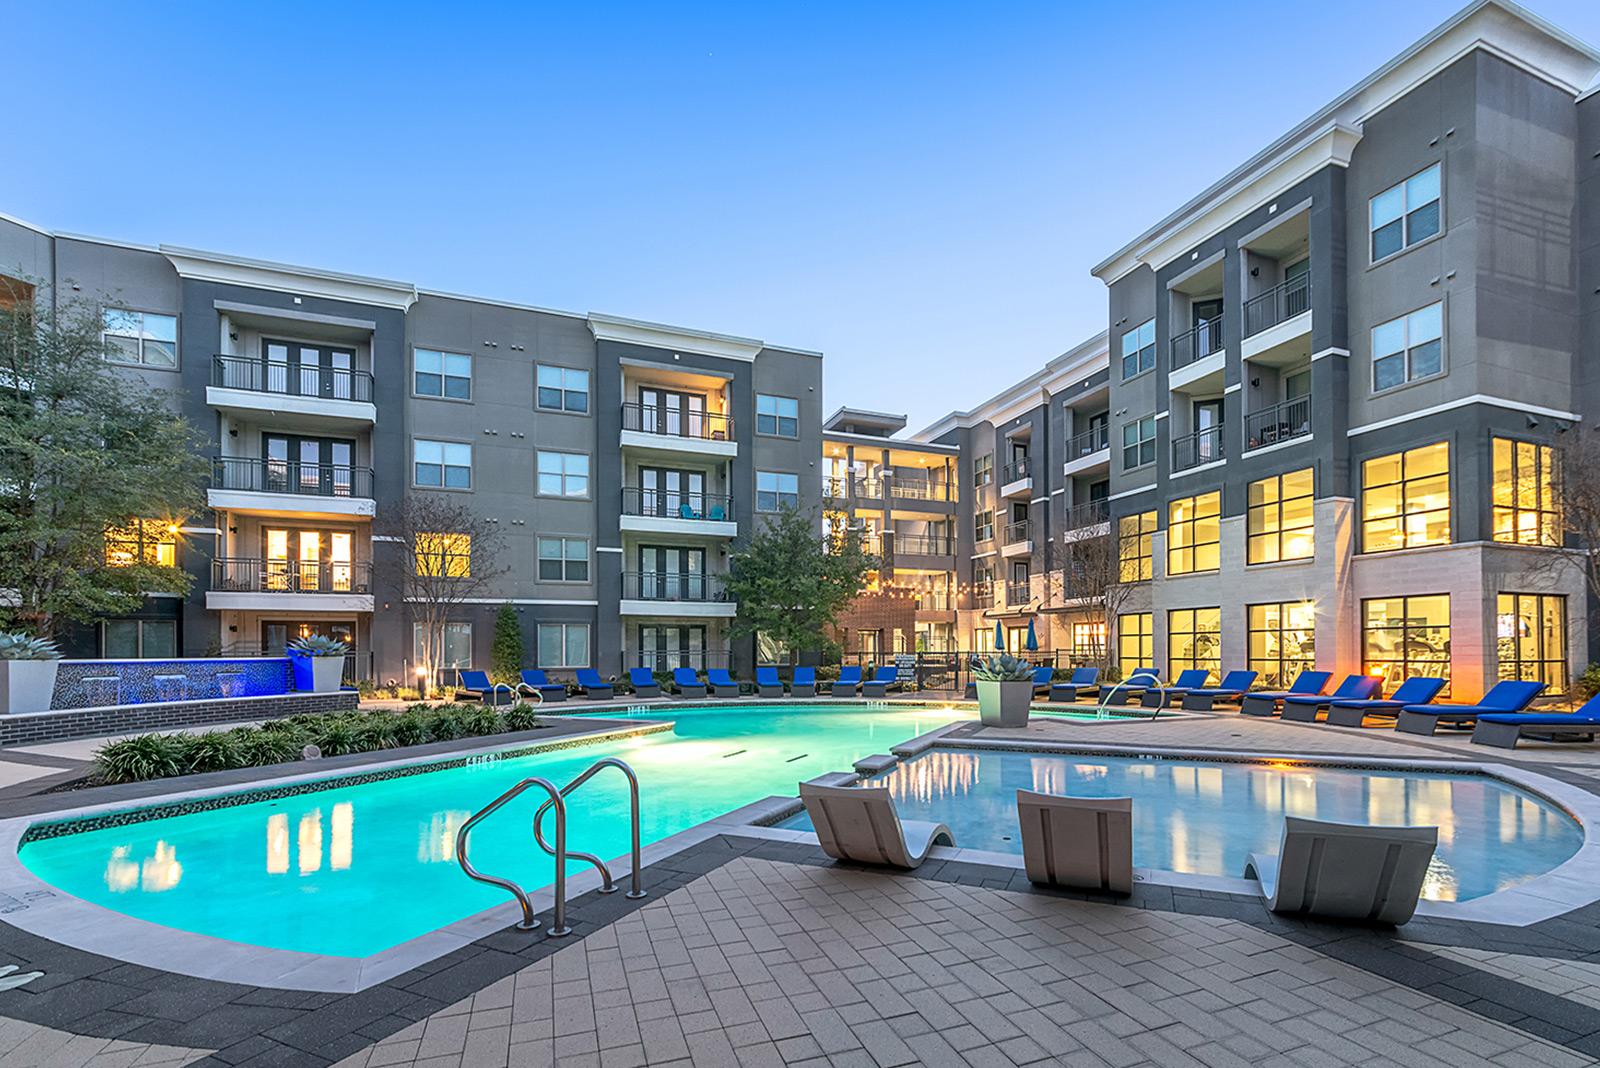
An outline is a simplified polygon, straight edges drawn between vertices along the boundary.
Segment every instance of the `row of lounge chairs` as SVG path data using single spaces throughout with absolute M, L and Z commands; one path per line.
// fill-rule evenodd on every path
M 542 704 L 567 700 L 567 684 L 551 680 L 543 669 L 522 669 L 518 685 L 494 684 L 483 670 L 460 669 L 456 699 L 500 703 L 520 696 L 537 698 Z M 693 668 L 681 667 L 672 670 L 671 693 L 679 697 L 739 697 L 740 685 L 725 668 L 707 668 L 703 678 Z M 863 697 L 882 699 L 898 680 L 898 669 L 891 665 L 879 667 L 871 678 L 863 680 L 860 666 L 842 667 L 839 679 L 827 685 L 831 696 L 855 696 L 858 690 Z M 612 699 L 615 688 L 590 667 L 575 669 L 576 686 L 584 697 L 595 700 Z M 629 669 L 629 682 L 635 697 L 662 697 L 662 689 L 652 668 L 637 667 Z M 795 666 L 786 694 L 791 697 L 815 697 L 819 690 L 814 667 Z M 761 698 L 780 698 L 786 696 L 785 684 L 774 666 L 756 668 L 756 689 Z
M 1287 817 L 1277 855 L 1250 855 L 1243 875 L 1256 881 L 1271 911 L 1399 925 L 1412 919 L 1437 842 L 1437 827 L 1364 826 Z M 1017 809 L 1026 875 L 1035 884 L 1120 894 L 1133 892 L 1132 798 L 1076 798 L 1017 790 Z M 953 834 L 944 823 L 899 820 L 888 788 L 800 783 L 800 795 L 824 852 L 837 860 L 907 869 L 919 867 L 935 845 L 956 845 Z

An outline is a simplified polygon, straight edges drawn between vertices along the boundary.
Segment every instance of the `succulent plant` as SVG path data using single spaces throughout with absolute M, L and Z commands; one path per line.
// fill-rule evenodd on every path
M 53 660 L 61 658 L 61 652 L 50 639 L 39 638 L 20 632 L 0 632 L 0 660 Z
M 1016 682 L 1031 681 L 1034 669 L 1026 661 L 1008 654 L 1001 654 L 997 656 L 982 657 L 974 656 L 971 663 L 974 678 L 979 681 L 1002 682 Z
M 312 657 L 342 657 L 348 652 L 349 646 L 342 641 L 318 635 L 313 635 L 296 640 L 290 647 L 296 651 Z

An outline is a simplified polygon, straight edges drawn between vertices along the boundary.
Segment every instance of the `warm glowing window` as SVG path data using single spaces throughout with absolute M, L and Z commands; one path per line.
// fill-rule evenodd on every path
M 1175 500 L 1169 503 L 1167 538 L 1167 575 L 1177 575 L 1218 570 L 1220 566 L 1220 490 L 1206 494 Z
M 1313 470 L 1309 468 L 1249 483 L 1248 491 L 1248 564 L 1312 558 L 1314 554 L 1313 516 Z
M 1152 510 L 1118 518 L 1118 541 L 1121 579 L 1125 582 L 1145 581 L 1153 577 L 1153 538 L 1157 525 L 1157 512 Z
M 1106 640 L 1106 625 L 1104 620 L 1088 622 L 1074 622 L 1071 627 L 1071 655 L 1075 661 L 1098 661 L 1103 654 Z
M 1566 630 L 1566 597 L 1557 595 L 1501 593 L 1497 600 L 1498 678 L 1545 682 L 1547 695 L 1556 696 L 1566 695 L 1569 687 Z
M 1118 663 L 1124 678 L 1138 667 L 1151 665 L 1153 660 L 1153 613 L 1125 613 L 1117 616 L 1117 641 Z
M 1563 520 L 1558 494 L 1556 451 L 1552 446 L 1494 437 L 1492 445 L 1493 459 L 1493 540 L 1531 545 L 1560 546 L 1563 540 Z
M 176 566 L 176 553 L 179 528 L 177 524 L 155 519 L 138 519 L 123 527 L 108 529 L 105 534 L 105 561 L 108 566 L 125 567 L 140 564 L 168 567 Z
M 1448 442 L 1442 442 L 1364 461 L 1362 468 L 1362 550 L 1368 553 L 1447 543 L 1451 540 Z
M 1314 667 L 1314 643 L 1315 613 L 1313 601 L 1283 603 L 1250 605 L 1247 609 L 1248 639 L 1248 668 L 1258 673 L 1258 682 L 1268 689 L 1286 689 L 1300 672 Z
M 1208 681 L 1214 682 L 1220 678 L 1221 658 L 1221 611 L 1219 607 L 1168 610 L 1168 623 L 1169 679 L 1176 679 L 1183 670 L 1202 669 L 1208 671 Z
M 1391 691 L 1410 675 L 1450 679 L 1450 597 L 1445 595 L 1369 599 L 1362 602 L 1364 669 L 1368 674 L 1384 676 L 1384 691 Z
M 418 574 L 437 577 L 469 577 L 471 562 L 471 536 L 463 533 L 418 533 L 415 537 L 416 566 Z

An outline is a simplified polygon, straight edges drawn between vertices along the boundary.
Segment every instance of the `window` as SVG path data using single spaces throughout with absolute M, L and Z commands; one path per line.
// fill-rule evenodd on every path
M 536 372 L 536 405 L 539 409 L 575 413 L 585 413 L 589 412 L 590 374 L 585 370 L 546 365 L 539 365 Z
M 989 453 L 975 458 L 973 468 L 973 484 L 975 488 L 990 485 L 993 480 L 993 467 L 994 459 L 993 454 Z
M 757 433 L 792 438 L 798 438 L 798 401 L 793 398 L 757 394 Z
M 1106 625 L 1104 620 L 1089 622 L 1074 622 L 1071 626 L 1071 655 L 1074 661 L 1097 661 L 1104 655 L 1106 636 Z
M 589 628 L 587 624 L 567 623 L 540 623 L 537 629 L 537 642 L 538 666 L 542 668 L 573 668 L 590 666 L 589 645 Z
M 1122 379 L 1126 380 L 1140 373 L 1153 369 L 1155 365 L 1155 319 L 1153 318 L 1123 334 L 1121 339 Z
M 1384 690 L 1390 691 L 1408 676 L 1450 678 L 1450 596 L 1444 595 L 1370 599 L 1362 601 L 1364 669 L 1368 674 L 1384 676 Z
M 1157 512 L 1153 510 L 1118 518 L 1119 553 L 1121 581 L 1132 582 L 1151 580 L 1153 573 L 1153 536 L 1157 528 Z
M 1369 202 L 1369 227 L 1371 235 L 1371 260 L 1376 262 L 1441 232 L 1441 165 L 1435 164 L 1428 168 L 1375 196 Z
M 1208 672 L 1208 682 L 1213 682 L 1220 678 L 1221 654 L 1220 607 L 1168 610 L 1169 679 L 1176 679 L 1182 670 L 1203 669 Z
M 1314 469 L 1308 468 L 1250 483 L 1248 487 L 1247 522 L 1247 564 L 1255 564 L 1312 558 L 1314 554 L 1313 507 Z
M 125 527 L 107 529 L 105 533 L 105 564 L 111 567 L 124 567 L 142 564 L 175 568 L 178 528 L 176 524 L 150 519 L 137 519 Z
M 171 620 L 118 619 L 103 622 L 101 638 L 101 656 L 105 659 L 173 658 L 177 656 L 176 622 Z
M 1220 490 L 1206 494 L 1172 501 L 1168 505 L 1167 544 L 1167 575 L 1177 575 L 1218 570 L 1220 566 Z
M 790 473 L 766 472 L 757 472 L 756 501 L 757 512 L 775 512 L 786 509 L 797 508 L 799 504 L 798 489 L 798 475 Z
M 122 309 L 108 308 L 103 311 L 103 338 L 107 359 L 117 362 L 167 369 L 177 368 L 176 341 L 177 317 Z
M 1362 550 L 1369 553 L 1450 542 L 1449 443 L 1441 442 L 1411 450 L 1366 460 L 1362 466 Z
M 1559 546 L 1563 544 L 1564 520 L 1558 496 L 1557 454 L 1553 446 L 1496 437 L 1492 442 L 1493 472 L 1492 512 L 1493 540 L 1529 545 Z
M 541 581 L 576 582 L 588 582 L 590 578 L 588 540 L 583 538 L 539 537 L 537 542 L 538 576 Z
M 587 454 L 539 451 L 537 455 L 537 491 L 540 496 L 587 497 L 589 492 L 589 458 Z
M 1156 421 L 1154 414 L 1123 424 L 1123 466 L 1125 471 L 1155 463 L 1156 456 Z
M 471 576 L 471 535 L 462 533 L 441 533 L 419 532 L 415 535 L 415 558 L 416 574 L 425 576 L 455 578 L 466 578 Z
M 1153 660 L 1153 613 L 1125 613 L 1117 616 L 1117 642 L 1118 664 L 1125 679 L 1136 667 L 1152 665 Z
M 1314 663 L 1315 606 L 1312 601 L 1271 604 L 1257 604 L 1247 606 L 1248 668 L 1258 673 L 1258 681 L 1269 690 L 1286 690 L 1300 671 L 1313 669 Z
M 472 359 L 469 355 L 416 348 L 414 352 L 414 390 L 417 395 L 462 400 L 470 399 Z
M 1555 595 L 1503 593 L 1498 595 L 1497 616 L 1498 678 L 1502 678 L 1544 682 L 1547 696 L 1564 696 L 1568 690 L 1566 623 L 1566 597 Z
M 433 651 L 439 662 L 434 666 L 442 668 L 470 668 L 472 664 L 472 623 L 445 623 L 436 636 Z M 411 656 L 419 665 L 427 660 L 427 651 L 424 647 L 423 635 L 427 633 L 427 629 L 422 623 L 412 623 L 411 628 Z
M 994 536 L 994 514 L 992 510 L 986 510 L 975 513 L 974 518 L 974 537 L 976 542 L 980 543 L 992 541 Z
M 414 443 L 414 483 L 419 486 L 464 489 L 470 488 L 472 481 L 472 448 L 470 444 L 444 442 L 416 439 Z
M 1378 392 L 1442 373 L 1442 303 L 1436 303 L 1375 327 L 1371 331 L 1373 390 Z

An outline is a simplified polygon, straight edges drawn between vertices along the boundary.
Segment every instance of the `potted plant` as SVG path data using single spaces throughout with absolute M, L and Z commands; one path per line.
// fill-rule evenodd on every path
M 0 713 L 8 714 L 46 711 L 50 709 L 61 654 L 53 642 L 18 632 L 0 634 Z
M 348 647 L 344 642 L 322 636 L 310 636 L 296 641 L 288 649 L 296 690 L 319 693 L 336 692 L 341 688 L 344 660 Z
M 979 702 L 980 720 L 984 725 L 1004 727 L 1019 727 L 1027 725 L 1033 692 L 1033 670 L 1027 662 L 1006 653 L 985 658 L 973 657 L 972 667 Z

